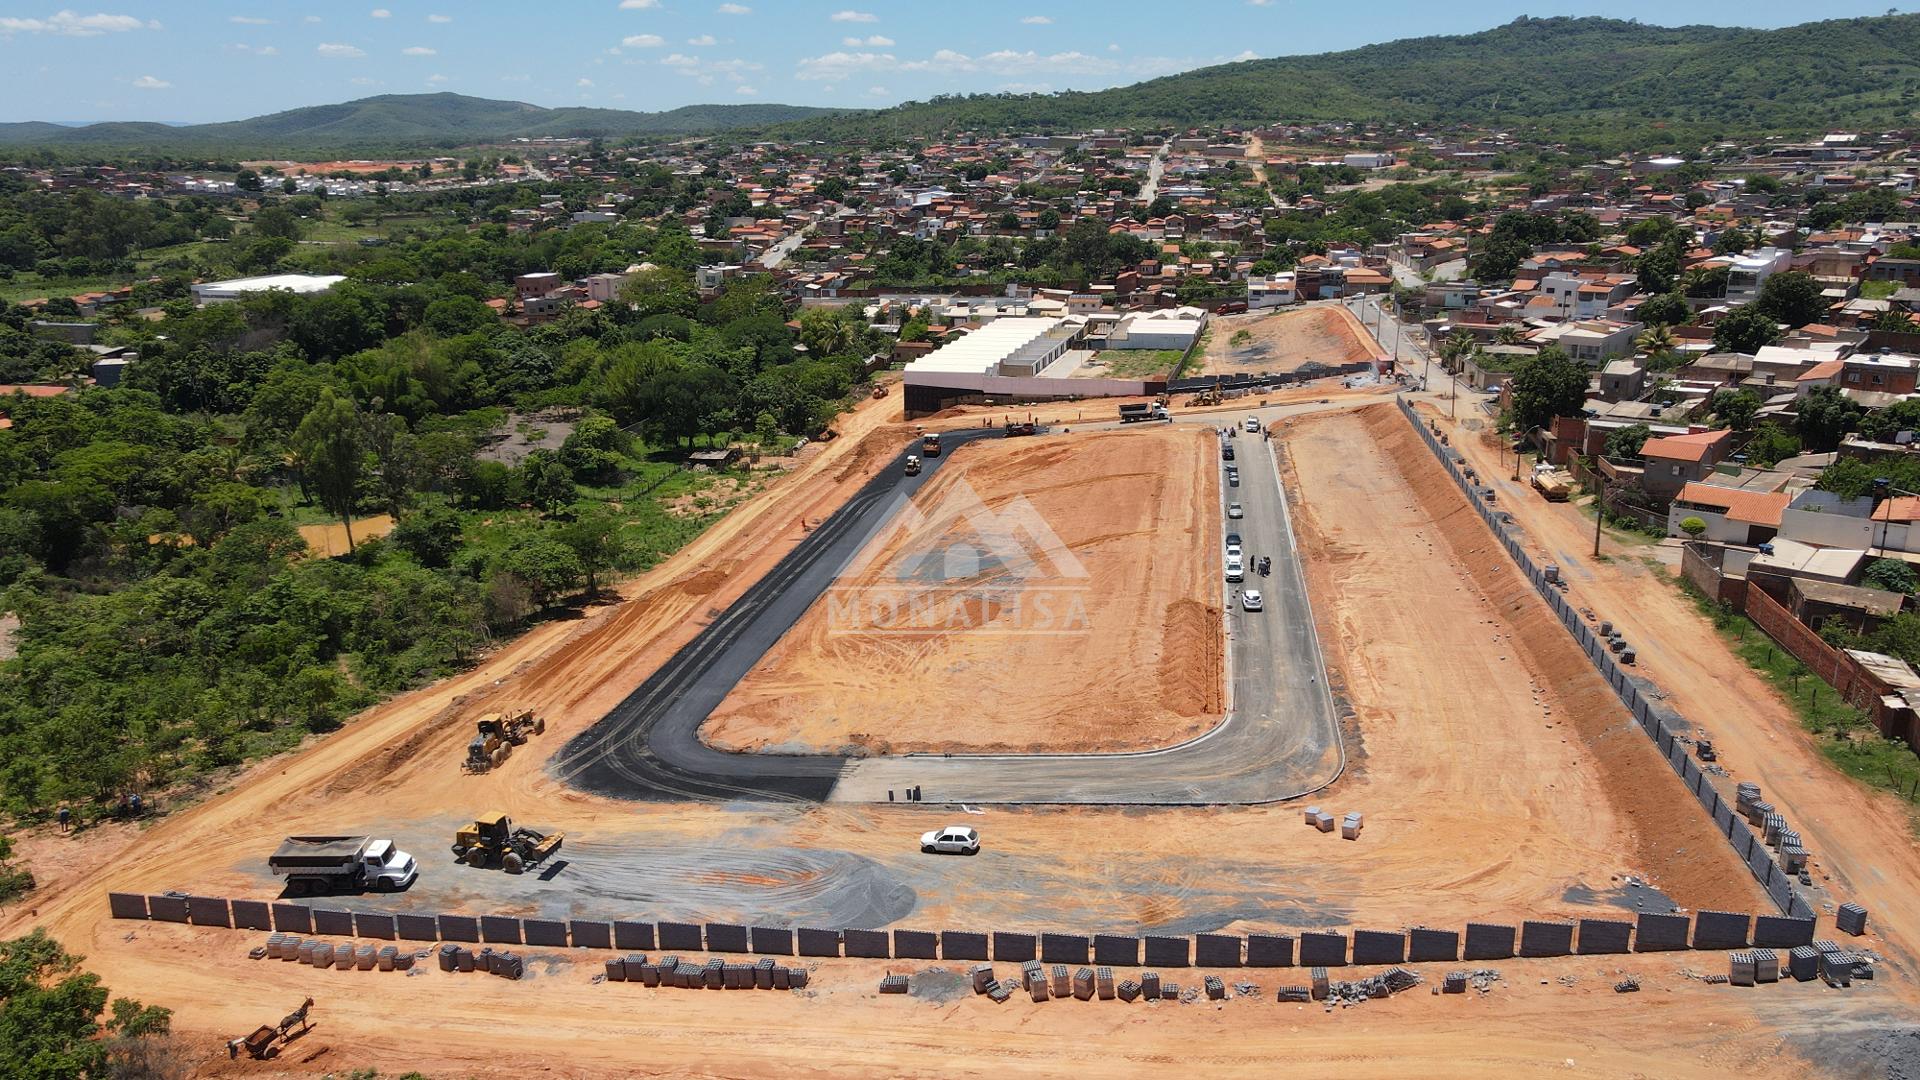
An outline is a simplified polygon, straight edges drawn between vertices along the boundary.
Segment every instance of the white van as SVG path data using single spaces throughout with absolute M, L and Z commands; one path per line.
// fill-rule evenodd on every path
M 1235 583 L 1243 581 L 1244 568 L 1242 556 L 1238 554 L 1233 554 L 1226 557 L 1225 578 L 1227 582 Z

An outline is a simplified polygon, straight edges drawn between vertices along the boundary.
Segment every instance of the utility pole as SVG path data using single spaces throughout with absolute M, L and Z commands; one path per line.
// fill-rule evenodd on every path
M 1594 539 L 1593 556 L 1598 559 L 1601 553 L 1601 539 L 1605 508 L 1604 495 L 1605 482 L 1603 473 L 1596 467 L 1593 472 L 1596 484 L 1596 491 L 1595 514 L 1596 522 Z

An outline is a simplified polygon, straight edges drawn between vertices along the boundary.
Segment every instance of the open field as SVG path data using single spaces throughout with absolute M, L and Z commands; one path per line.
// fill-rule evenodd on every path
M 1334 688 L 1350 707 L 1348 772 L 1312 802 L 1369 815 L 1363 839 L 1349 843 L 1302 827 L 1298 804 L 1242 809 L 996 809 L 963 819 L 982 828 L 988 848 L 972 860 L 919 856 L 911 837 L 961 816 L 953 807 L 612 802 L 569 789 L 547 770 L 547 755 L 595 721 L 768 570 L 801 535 L 897 453 L 909 433 L 876 402 L 842 422 L 843 435 L 622 593 L 627 602 L 532 631 L 473 671 L 376 708 L 301 752 L 260 764 L 202 803 L 141 830 L 108 828 L 70 838 L 35 832 L 20 848 L 44 883 L 27 910 L 0 911 L 0 934 L 44 924 L 119 993 L 174 1007 L 185 1046 L 212 1059 L 205 1075 L 261 1075 L 260 1066 L 228 1064 L 218 1044 L 315 996 L 318 1026 L 269 1071 L 301 1076 L 363 1068 L 434 1075 L 742 1075 L 767 1071 L 927 1077 L 972 1072 L 1045 1077 L 1091 1065 L 1115 1076 L 1164 1076 L 1169 1063 L 1197 1064 L 1209 1075 L 1269 1075 L 1275 1061 L 1341 1076 L 1634 1075 L 1723 1077 L 1730 1071 L 1863 1075 L 1874 1039 L 1913 1014 L 1910 981 L 1884 978 L 1842 993 L 1803 983 L 1744 990 L 1706 986 L 1680 972 L 1723 969 L 1722 954 L 1663 954 L 1496 962 L 1506 980 L 1486 997 L 1413 994 L 1334 1013 L 1272 1002 L 1273 985 L 1304 981 L 1302 970 L 1221 973 L 1262 985 L 1258 998 L 1211 1006 L 879 998 L 878 975 L 956 964 L 819 960 L 807 994 L 707 994 L 594 983 L 599 956 L 536 950 L 525 983 L 439 973 L 345 975 L 243 959 L 262 935 L 106 920 L 106 889 L 272 897 L 263 858 L 287 832 L 382 832 L 421 858 L 422 879 L 407 896 L 346 898 L 341 907 L 593 917 L 710 918 L 777 924 L 1148 931 L 1426 925 L 1533 918 L 1618 917 L 1659 897 L 1622 888 L 1631 873 L 1684 907 L 1769 910 L 1722 841 L 1688 831 L 1704 821 L 1614 702 L 1391 406 L 1284 421 L 1277 438 Z M 491 807 L 570 835 L 556 874 L 515 877 L 452 866 L 444 844 L 458 820 Z M 512 701 L 539 703 L 551 727 L 493 774 L 463 778 L 456 765 L 476 714 Z M 501 1012 L 539 1016 L 538 1039 L 496 1039 Z M 1644 993 L 1613 994 L 1620 971 L 1639 975 Z M 1912 853 L 1896 844 L 1874 857 L 1904 867 Z
M 1101 351 L 1073 374 L 1078 378 L 1143 378 L 1161 377 L 1170 374 L 1185 354 L 1183 349 L 1112 349 Z
M 1162 429 L 1059 438 L 990 440 L 968 444 L 913 501 L 924 519 L 915 528 L 885 531 L 861 557 L 865 568 L 835 584 L 735 690 L 702 731 L 708 742 L 728 749 L 894 753 L 925 751 L 1117 751 L 1171 745 L 1207 730 L 1221 714 L 1223 653 L 1218 575 L 1219 507 L 1215 438 L 1200 429 Z M 1019 535 L 981 536 L 981 507 L 991 515 L 1031 515 L 1064 545 L 1067 565 L 1049 565 L 1044 552 L 1025 566 L 998 558 L 1009 540 L 1016 558 L 1022 550 Z
M 1310 361 L 1332 367 L 1383 356 L 1345 308 L 1336 304 L 1216 317 L 1211 324 L 1206 349 L 1189 375 L 1222 375 L 1294 371 Z

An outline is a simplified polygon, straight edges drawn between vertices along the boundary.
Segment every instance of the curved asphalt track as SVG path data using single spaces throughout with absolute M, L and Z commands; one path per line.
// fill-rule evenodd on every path
M 750 669 L 823 593 L 870 537 L 968 441 L 998 435 L 997 429 L 968 429 L 943 435 L 947 454 L 926 460 L 921 476 L 905 477 L 903 452 L 744 595 L 594 726 L 568 743 L 552 761 L 554 774 L 574 786 L 610 797 L 661 801 L 716 800 L 882 802 L 916 784 L 927 802 L 1192 805 L 1265 802 L 1297 797 L 1331 783 L 1345 765 L 1337 725 L 1275 462 L 1268 443 L 1240 437 L 1242 486 L 1223 491 L 1246 508 L 1239 525 L 1250 561 L 1263 554 L 1273 557 L 1273 575 L 1246 582 L 1266 594 L 1266 612 L 1244 613 L 1229 603 L 1232 709 L 1214 730 L 1178 746 L 1140 753 L 1075 755 L 914 755 L 869 758 L 719 751 L 699 741 L 698 728 Z

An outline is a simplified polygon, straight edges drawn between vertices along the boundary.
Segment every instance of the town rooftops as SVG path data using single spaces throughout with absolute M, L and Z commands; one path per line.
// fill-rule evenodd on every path
M 1905 522 L 1920 521 L 1920 497 L 1904 496 L 1896 496 L 1885 500 L 1871 514 L 1872 520 L 1894 522 Z

